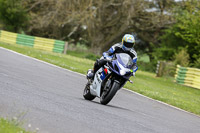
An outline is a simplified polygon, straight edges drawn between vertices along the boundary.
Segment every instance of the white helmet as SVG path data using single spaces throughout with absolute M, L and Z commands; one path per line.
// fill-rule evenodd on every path
M 123 44 L 122 49 L 126 51 L 130 51 L 135 44 L 135 40 L 133 35 L 127 34 L 125 34 L 122 39 L 122 46 Z

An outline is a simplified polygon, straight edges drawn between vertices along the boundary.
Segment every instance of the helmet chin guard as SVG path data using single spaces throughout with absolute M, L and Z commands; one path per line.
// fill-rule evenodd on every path
M 122 48 L 124 51 L 129 51 L 133 48 L 128 48 L 123 45 Z

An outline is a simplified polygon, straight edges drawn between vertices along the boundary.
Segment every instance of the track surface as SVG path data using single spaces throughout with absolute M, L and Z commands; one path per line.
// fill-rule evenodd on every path
M 200 117 L 184 112 L 138 95 L 125 90 L 120 90 L 111 102 L 106 106 L 99 104 L 99 99 L 96 99 L 92 102 L 84 100 L 82 96 L 83 89 L 86 82 L 86 80 L 84 76 L 37 61 L 0 48 L 0 117 L 10 117 L 17 116 L 24 113 L 23 120 L 27 124 L 23 125 L 26 129 L 29 123 L 32 125 L 31 129 L 39 128 L 41 133 L 109 133 L 185 133 L 200 133 Z

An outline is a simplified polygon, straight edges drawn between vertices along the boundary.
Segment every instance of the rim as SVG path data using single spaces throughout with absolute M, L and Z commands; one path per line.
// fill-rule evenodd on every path
M 86 95 L 89 91 L 88 85 L 87 85 L 84 90 L 84 95 Z
M 112 85 L 109 87 L 105 86 L 104 91 L 103 89 L 102 97 L 101 95 L 102 100 L 105 99 L 105 98 L 109 93 L 112 86 Z M 109 82 L 109 81 L 108 80 L 108 82 Z M 111 81 L 110 80 L 110 82 L 111 82 Z
M 103 92 L 102 97 L 102 99 L 105 99 L 106 95 L 106 92 Z
M 104 99 L 105 99 L 105 98 L 108 94 L 110 89 L 107 89 L 103 91 L 101 98 Z

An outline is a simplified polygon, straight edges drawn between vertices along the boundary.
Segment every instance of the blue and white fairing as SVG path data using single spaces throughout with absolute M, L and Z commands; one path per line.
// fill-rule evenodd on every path
M 132 68 L 134 64 L 131 57 L 128 54 L 124 53 L 118 53 L 120 54 L 116 54 L 110 62 L 111 63 L 109 63 L 103 67 L 102 67 L 95 73 L 94 80 L 90 86 L 90 93 L 95 96 L 100 97 L 101 92 L 101 88 L 103 80 L 106 78 L 106 74 L 108 76 L 109 74 L 113 72 L 128 80 L 132 73 Z M 105 68 L 106 70 L 108 72 L 105 72 Z
M 130 77 L 132 72 L 133 72 L 132 67 L 133 69 L 134 64 L 131 57 L 128 54 L 124 53 L 118 53 L 120 54 L 116 54 L 116 58 L 112 61 L 112 66 L 110 66 L 110 68 L 112 71 L 126 79 L 130 79 L 128 78 Z

